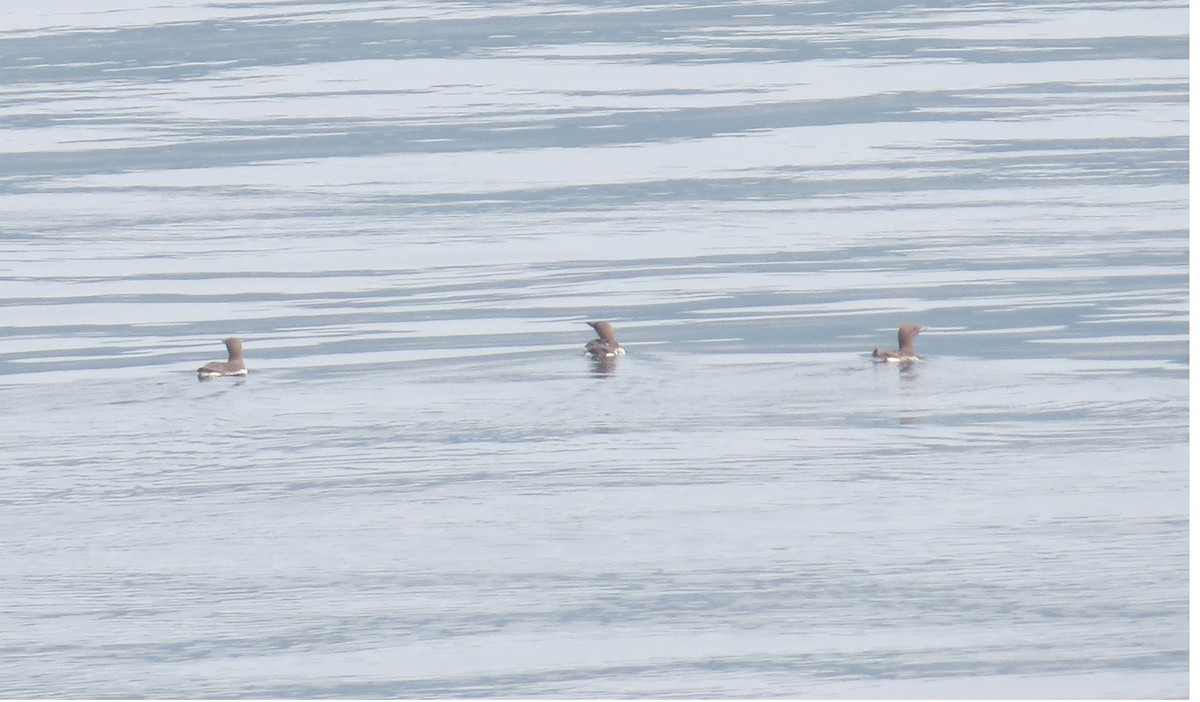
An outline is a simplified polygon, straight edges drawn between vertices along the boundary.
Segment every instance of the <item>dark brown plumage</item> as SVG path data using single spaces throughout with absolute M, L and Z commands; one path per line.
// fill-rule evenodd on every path
M 914 346 L 915 337 L 926 328 L 915 324 L 905 324 L 898 329 L 898 342 L 899 348 L 895 350 L 883 350 L 876 348 L 871 355 L 877 360 L 887 362 L 911 362 L 919 360 L 915 353 Z
M 596 332 L 599 338 L 591 340 L 586 344 L 585 351 L 595 359 L 611 358 L 626 353 L 616 340 L 615 330 L 609 322 L 603 321 L 594 322 L 587 322 Z
M 223 340 L 228 352 L 228 360 L 224 362 L 216 361 L 208 363 L 197 370 L 200 379 L 223 376 L 242 376 L 248 373 L 243 361 L 243 345 L 237 338 L 231 337 Z

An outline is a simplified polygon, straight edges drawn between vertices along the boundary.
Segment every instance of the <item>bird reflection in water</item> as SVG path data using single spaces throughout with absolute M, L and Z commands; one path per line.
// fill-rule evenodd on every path
M 592 375 L 599 377 L 606 377 L 615 373 L 617 366 L 617 359 L 614 357 L 591 357 L 590 362 Z
M 618 343 L 615 330 L 609 322 L 603 321 L 586 322 L 596 331 L 598 338 L 588 342 L 585 347 L 585 353 L 591 358 L 593 375 L 600 376 L 609 376 L 615 371 L 617 357 L 625 354 L 624 350 Z

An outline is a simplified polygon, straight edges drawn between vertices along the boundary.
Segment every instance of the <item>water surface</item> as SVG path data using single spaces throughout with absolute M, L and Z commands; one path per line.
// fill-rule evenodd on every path
M 0 300 L 0 453 L 2 464 L 0 694 L 22 697 L 649 697 L 1186 697 L 1188 668 L 1187 4 L 1155 1 L 942 3 L 898 7 L 877 3 L 211 3 L 13 10 L 0 37 Z M 249 378 L 197 383 L 193 374 L 233 334 L 245 340 Z M 868 355 L 906 321 L 924 324 L 917 366 L 873 365 Z M 589 319 L 611 319 L 630 353 L 605 369 L 581 356 Z

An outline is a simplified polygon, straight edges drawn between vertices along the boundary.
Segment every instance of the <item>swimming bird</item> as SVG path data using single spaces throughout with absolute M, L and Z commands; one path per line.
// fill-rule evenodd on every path
M 243 345 L 236 337 L 225 338 L 224 343 L 228 352 L 228 361 L 223 362 L 219 361 L 211 362 L 197 369 L 198 377 L 202 379 L 223 376 L 244 376 L 248 372 L 243 361 Z
M 595 359 L 604 359 L 626 354 L 624 350 L 617 341 L 615 331 L 611 324 L 605 321 L 596 321 L 594 322 L 587 322 L 596 332 L 599 338 L 589 341 L 585 347 L 585 352 Z
M 898 328 L 898 350 L 883 350 L 875 348 L 871 356 L 878 361 L 885 362 L 910 363 L 919 360 L 914 351 L 914 338 L 926 328 L 913 324 L 906 324 Z

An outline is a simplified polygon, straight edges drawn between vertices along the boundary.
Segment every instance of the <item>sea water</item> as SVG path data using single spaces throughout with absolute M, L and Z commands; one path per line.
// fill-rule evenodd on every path
M 125 2 L 14 5 L 0 22 L 0 568 L 0 694 L 11 697 L 1180 697 L 1188 696 L 1188 4 L 1181 2 L 468 2 Z M 225 336 L 244 340 L 249 377 L 197 383 L 195 368 L 223 357 Z M 581 355 L 593 319 L 611 320 L 628 355 L 599 366 Z M 917 365 L 872 364 L 871 349 L 895 346 L 898 325 L 923 324 Z

